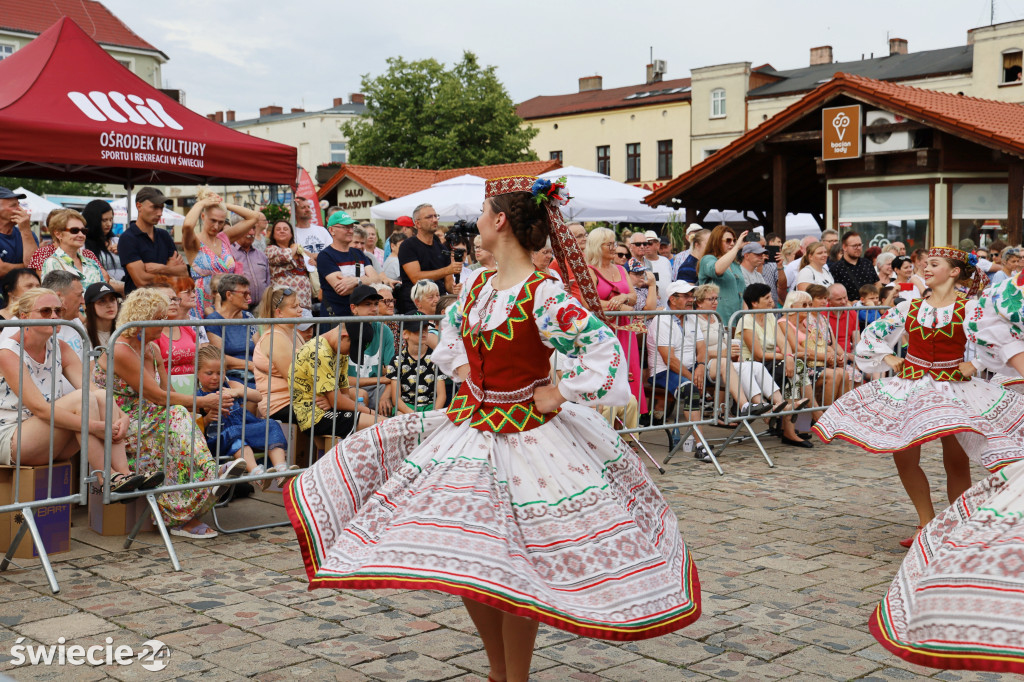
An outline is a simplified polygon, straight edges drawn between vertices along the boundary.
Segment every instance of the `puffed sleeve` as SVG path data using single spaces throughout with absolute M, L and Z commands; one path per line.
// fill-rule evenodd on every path
M 469 293 L 473 288 L 477 280 L 486 271 L 482 268 L 475 271 L 473 277 L 464 283 L 459 298 L 444 311 L 440 324 L 440 339 L 431 356 L 434 363 L 441 372 L 451 378 L 455 379 L 455 370 L 468 362 L 468 358 L 460 331 L 465 303 Z
M 975 344 L 976 356 L 972 362 L 993 372 L 1016 375 L 1016 370 L 1007 365 L 1011 357 L 1024 352 L 1024 293 L 1016 283 L 1016 278 L 1010 278 L 986 290 L 984 295 L 976 301 L 969 301 L 965 310 L 965 332 L 969 340 Z
M 628 368 L 622 347 L 614 333 L 599 319 L 588 312 L 577 300 L 566 294 L 558 284 L 546 280 L 538 286 L 534 314 L 543 343 L 560 353 L 567 360 L 558 388 L 563 396 L 570 402 L 613 405 L 625 405 L 629 399 Z
M 855 357 L 858 368 L 864 372 L 882 372 L 889 369 L 883 358 L 893 353 L 895 348 L 905 329 L 908 311 L 912 302 L 905 301 L 889 311 L 882 317 L 867 325 L 855 349 Z

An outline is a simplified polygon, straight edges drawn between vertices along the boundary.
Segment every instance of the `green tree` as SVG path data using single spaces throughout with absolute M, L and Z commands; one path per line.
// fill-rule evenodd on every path
M 523 128 L 513 102 L 496 76 L 494 66 L 482 68 L 473 53 L 466 51 L 462 60 L 450 69 L 433 59 L 409 62 L 400 57 L 388 58 L 388 72 L 375 78 L 364 75 L 361 83 L 368 107 L 362 116 L 343 125 L 342 130 L 348 138 L 352 163 L 438 170 L 471 166 L 537 160 L 529 144 L 538 131 L 534 127 Z
M 49 194 L 54 195 L 67 195 L 104 197 L 109 195 L 102 185 L 97 183 L 92 183 L 52 180 L 45 180 L 30 178 L 6 177 L 0 176 L 0 186 L 12 189 L 20 187 L 39 195 Z

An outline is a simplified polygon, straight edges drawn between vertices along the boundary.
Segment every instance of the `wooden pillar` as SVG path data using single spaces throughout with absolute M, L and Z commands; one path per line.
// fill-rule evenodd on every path
M 1022 243 L 1022 232 L 1024 232 L 1024 220 L 1021 215 L 1024 211 L 1024 162 L 1020 159 L 1014 159 L 1009 163 L 1008 184 L 1008 219 L 1007 224 L 1008 240 L 1010 244 L 1015 245 Z
M 786 239 L 786 216 L 787 212 L 786 201 L 786 168 L 785 157 L 780 154 L 775 154 L 772 159 L 772 209 L 771 230 L 785 241 Z

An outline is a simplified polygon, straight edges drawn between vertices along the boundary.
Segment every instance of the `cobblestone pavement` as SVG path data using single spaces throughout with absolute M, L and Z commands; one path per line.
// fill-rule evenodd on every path
M 74 511 L 72 552 L 54 557 L 61 593 L 51 595 L 41 570 L 31 567 L 0 574 L 0 672 L 19 680 L 238 680 L 486 680 L 486 658 L 459 599 L 426 591 L 307 591 L 301 558 L 290 526 L 195 541 L 174 538 L 183 571 L 174 573 L 161 546 L 153 544 L 122 551 L 120 538 L 102 537 L 88 529 L 84 508 Z M 869 455 L 842 443 L 795 451 L 765 438 L 776 468 L 770 469 L 749 443 L 734 446 L 721 458 L 726 476 L 680 452 L 669 464 L 667 475 L 654 477 L 677 512 L 682 533 L 697 561 L 703 596 L 703 615 L 697 623 L 677 633 L 637 643 L 609 643 L 581 638 L 542 626 L 535 651 L 532 680 L 545 681 L 806 680 L 995 680 L 1000 676 L 936 671 L 905 663 L 884 651 L 868 633 L 866 620 L 896 571 L 903 553 L 897 542 L 913 531 L 913 515 L 888 456 Z M 69 645 L 125 644 L 139 649 L 144 641 L 156 637 L 172 650 L 168 667 L 150 673 L 139 666 L 13 666 L 9 652 L 14 642 L 55 644 L 62 635 Z M 233 503 L 220 517 L 225 525 L 283 520 L 279 495 L 267 494 Z M 941 459 L 935 446 L 927 446 L 924 458 L 938 505 L 943 504 Z M 645 438 L 655 456 L 664 457 L 666 437 L 661 432 Z M 158 536 L 146 533 L 142 539 L 155 544 Z

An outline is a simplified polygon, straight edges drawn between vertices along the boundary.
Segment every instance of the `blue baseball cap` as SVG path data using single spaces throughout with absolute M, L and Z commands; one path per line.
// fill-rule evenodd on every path
M 25 199 L 27 195 L 20 193 L 16 193 L 8 188 L 4 187 L 0 187 L 0 199 L 19 199 L 17 200 Z

